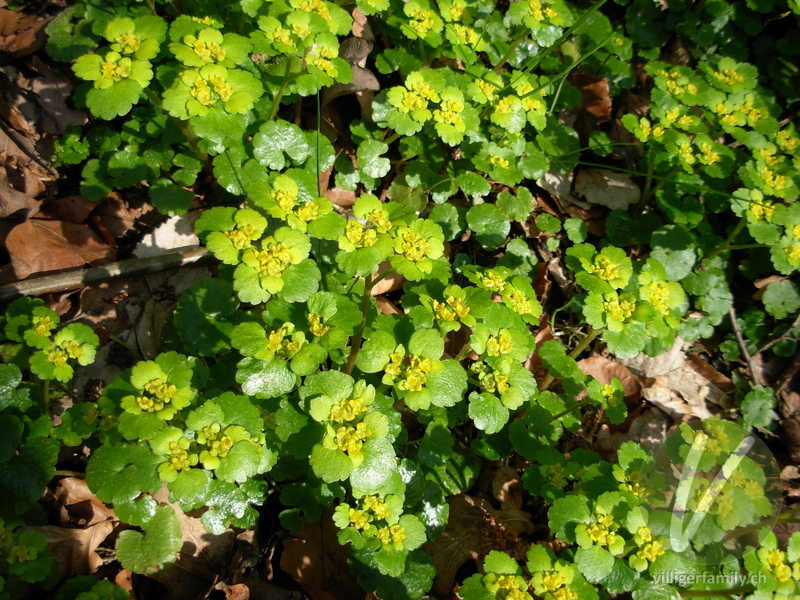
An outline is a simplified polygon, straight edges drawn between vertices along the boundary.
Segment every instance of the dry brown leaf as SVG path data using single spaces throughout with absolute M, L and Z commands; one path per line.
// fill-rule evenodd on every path
M 116 575 L 114 579 L 114 583 L 129 593 L 129 595 L 133 596 L 133 580 L 132 582 L 133 573 L 126 569 L 121 569 Z
M 360 9 L 356 8 L 352 12 L 353 21 L 352 30 L 351 29 L 353 36 L 374 42 L 375 38 L 367 17 Z
M 597 437 L 597 450 L 610 459 L 614 458 L 619 447 L 626 441 L 634 441 L 641 444 L 647 451 L 662 447 L 667 435 L 668 425 L 668 419 L 664 412 L 654 407 L 650 407 L 632 420 L 626 431 L 618 431 L 606 424 L 602 425 Z
M 49 20 L 30 14 L 0 8 L 0 51 L 7 52 L 12 58 L 17 58 L 31 54 L 43 47 L 46 37 L 43 29 Z
M 492 491 L 496 499 L 503 505 L 511 506 L 521 511 L 523 498 L 522 493 L 522 484 L 518 470 L 509 466 L 498 468 L 492 480 Z
M 406 280 L 403 276 L 393 272 L 376 283 L 371 289 L 372 296 L 376 296 L 400 289 Z M 378 268 L 378 275 L 383 273 L 391 267 L 388 262 L 382 262 Z
M 603 169 L 581 169 L 576 175 L 574 188 L 576 194 L 582 198 L 590 205 L 600 205 L 615 210 L 626 210 L 629 206 L 638 203 L 641 193 L 639 187 L 632 180 L 630 175 Z M 588 209 L 589 205 L 583 207 Z M 579 206 L 583 205 L 578 201 Z
M 447 526 L 440 536 L 422 547 L 432 558 L 436 571 L 436 576 L 432 589 L 435 594 L 442 595 L 448 594 L 454 586 L 456 574 L 463 564 L 469 560 L 476 561 L 492 550 L 504 551 L 517 558 L 522 559 L 528 546 L 518 537 L 533 530 L 529 514 L 510 506 L 496 510 L 485 499 L 459 494 L 448 499 L 450 510 Z
M 610 118 L 612 109 L 612 102 L 610 96 L 610 88 L 607 78 L 600 78 L 592 74 L 578 71 L 573 71 L 569 78 L 570 82 L 578 88 L 582 97 L 582 105 L 584 109 L 592 115 L 600 120 L 606 120 Z
M 136 225 L 137 220 L 152 209 L 149 204 L 137 209 L 130 207 L 117 193 L 112 193 L 101 201 L 97 206 L 94 216 L 96 217 L 93 221 L 99 230 L 107 232 L 107 236 L 111 238 L 120 238 L 129 231 Z
M 7 172 L 4 168 L 0 167 L 0 218 L 9 216 L 20 211 L 27 213 L 35 211 L 40 203 L 24 192 L 19 190 L 12 186 L 8 180 Z M 2 142 L 3 135 L 0 131 L 0 145 Z
M 626 367 L 618 362 L 602 356 L 597 355 L 582 360 L 578 362 L 578 366 L 585 375 L 590 375 L 603 384 L 610 384 L 613 378 L 617 378 L 623 386 L 624 394 L 625 398 L 638 398 L 641 396 L 642 384 L 641 380 Z
M 60 510 L 60 517 L 62 524 L 69 524 L 84 527 L 91 526 L 103 521 L 116 519 L 115 512 L 96 497 L 91 491 L 83 478 L 73 477 L 67 477 L 59 480 L 56 486 L 54 495 Z
M 60 221 L 35 220 L 31 219 L 14 228 L 7 237 L 6 246 L 11 258 L 11 262 L 19 279 L 23 279 L 34 273 L 51 271 L 81 266 L 85 264 L 113 257 L 114 251 L 107 245 L 89 228 L 83 225 Z
M 46 202 L 42 206 L 40 212 L 34 217 L 45 217 L 53 219 L 59 219 L 73 223 L 84 223 L 92 211 L 97 207 L 96 203 L 81 196 L 69 196 Z
M 29 89 L 41 110 L 41 114 L 37 121 L 38 126 L 47 133 L 55 135 L 62 135 L 69 125 L 80 126 L 86 123 L 87 119 L 86 113 L 68 107 L 67 101 L 72 95 L 73 87 L 67 78 L 60 78 L 55 76 L 49 66 L 37 56 L 33 56 L 31 60 L 32 66 L 40 76 L 28 80 L 21 76 L 17 76 L 17 85 L 24 89 Z
M 214 589 L 222 592 L 225 596 L 225 600 L 249 600 L 251 596 L 249 587 L 246 585 L 241 583 L 230 585 L 223 582 L 217 584 Z
M 353 206 L 356 196 L 355 192 L 337 187 L 333 187 L 327 189 L 324 193 L 324 195 L 339 207 L 346 208 Z
M 375 299 L 376 304 L 381 313 L 385 315 L 402 314 L 402 312 L 393 302 L 389 300 L 384 296 L 377 296 Z
M 347 551 L 337 540 L 337 529 L 328 513 L 313 523 L 306 523 L 295 536 L 284 540 L 280 563 L 281 569 L 293 578 L 313 600 L 355 600 L 365 596 L 350 574 L 347 565 Z
M 106 520 L 86 528 L 73 529 L 55 526 L 46 526 L 34 528 L 43 533 L 47 541 L 49 551 L 55 560 L 63 577 L 92 573 L 96 571 L 103 563 L 102 559 L 95 551 L 100 544 L 110 535 L 114 528 L 114 521 Z
M 230 568 L 231 557 L 233 556 L 235 535 L 231 529 L 219 535 L 208 533 L 199 518 L 189 516 L 175 503 L 167 503 L 168 489 L 164 486 L 153 496 L 158 500 L 172 507 L 180 523 L 183 543 L 177 560 L 165 569 L 149 576 L 166 587 L 166 596 L 160 600 L 182 600 L 186 598 L 200 598 L 223 577 L 226 570 Z

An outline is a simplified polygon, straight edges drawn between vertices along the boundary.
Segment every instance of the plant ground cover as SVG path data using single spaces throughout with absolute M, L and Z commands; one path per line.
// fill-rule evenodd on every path
M 796 125 L 800 7 L 794 0 L 681 1 L 445 0 L 242 0 L 225 5 L 199 0 L 80 0 L 58 10 L 44 1 L 3 9 L 6 51 L 18 61 L 5 69 L 7 190 L 1 198 L 6 248 L 5 280 L 93 263 L 101 285 L 24 281 L 0 288 L 5 308 L 0 321 L 0 598 L 238 598 L 285 594 L 298 586 L 312 598 L 587 600 L 610 597 L 657 600 L 696 596 L 782 600 L 800 597 L 800 533 L 794 531 L 800 442 L 797 425 L 800 235 L 800 141 Z M 191 256 L 205 261 L 203 276 L 167 283 L 152 274 Z M 168 259 L 143 257 L 172 227 L 172 247 L 201 245 Z M 34 110 L 50 116 L 50 128 L 24 127 Z

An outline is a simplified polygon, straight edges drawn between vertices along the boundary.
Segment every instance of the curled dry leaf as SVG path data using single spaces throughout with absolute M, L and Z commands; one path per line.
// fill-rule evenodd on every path
M 402 312 L 393 302 L 389 300 L 384 296 L 376 296 L 375 301 L 377 306 L 383 315 L 402 314 Z
M 523 498 L 522 493 L 522 484 L 518 470 L 509 466 L 498 468 L 492 480 L 492 491 L 495 497 L 501 504 L 501 506 L 510 506 L 516 509 L 521 510 Z
M 116 520 L 115 512 L 96 497 L 91 491 L 83 478 L 73 477 L 67 477 L 59 480 L 56 486 L 54 494 L 60 511 L 60 520 L 62 524 L 67 525 L 86 527 L 108 520 Z
M 589 73 L 578 71 L 573 71 L 569 78 L 571 83 L 577 87 L 581 94 L 582 100 L 582 107 L 588 112 L 599 120 L 606 120 L 611 117 L 612 105 L 610 94 L 610 86 L 607 78 L 598 77 Z
M 99 545 L 103 543 L 113 530 L 115 525 L 110 519 L 85 528 L 67 528 L 55 526 L 46 526 L 34 528 L 44 534 L 48 546 L 48 550 L 55 560 L 63 577 L 67 577 L 95 572 L 103 563 L 102 558 L 95 552 Z
M 63 221 L 54 221 L 31 219 L 14 228 L 7 237 L 6 244 L 17 278 L 23 279 L 34 273 L 44 272 L 76 267 L 113 257 L 114 250 L 106 244 L 87 226 Z
M 0 218 L 9 216 L 21 211 L 25 214 L 35 211 L 38 206 L 39 202 L 25 192 L 18 189 L 10 182 L 5 168 L 0 167 Z M 6 136 L 0 131 L 0 145 L 2 145 L 2 139 Z
M 528 546 L 519 536 L 534 530 L 529 514 L 510 505 L 495 510 L 485 499 L 459 494 L 448 499 L 449 509 L 449 517 L 447 526 L 440 536 L 422 547 L 432 558 L 437 573 L 432 590 L 436 595 L 445 596 L 451 591 L 454 585 L 457 572 L 465 562 L 471 560 L 477 562 L 491 550 L 504 551 L 519 559 L 523 559 Z
M 374 42 L 375 38 L 374 34 L 369 24 L 367 16 L 356 7 L 352 12 L 353 22 L 352 29 L 351 29 L 353 36 Z
M 371 292 L 372 296 L 378 296 L 402 288 L 405 281 L 405 278 L 396 273 L 392 273 L 385 277 L 372 287 Z M 383 274 L 389 267 L 389 262 L 384 262 L 379 265 L 378 270 L 378 274 Z
M 344 189 L 337 187 L 333 187 L 327 189 L 323 194 L 336 205 L 343 208 L 347 208 L 352 207 L 355 201 L 356 195 L 354 191 Z

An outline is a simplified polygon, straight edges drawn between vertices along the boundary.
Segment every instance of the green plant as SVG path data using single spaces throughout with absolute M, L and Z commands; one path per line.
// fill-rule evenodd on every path
M 83 81 L 74 99 L 100 121 L 64 135 L 55 154 L 60 165 L 82 165 L 81 194 L 98 201 L 112 190 L 142 186 L 161 213 L 176 214 L 205 203 L 194 231 L 220 262 L 217 277 L 194 284 L 180 299 L 161 354 L 137 362 L 106 386 L 97 402 L 74 402 L 54 428 L 49 417 L 51 385 L 66 388 L 77 366 L 91 364 L 99 339 L 88 327 L 74 322 L 58 329 L 58 317 L 37 301 L 17 300 L 6 311 L 2 401 L 3 429 L 13 432 L 3 472 L 24 473 L 19 493 L 0 502 L 2 518 L 23 518 L 53 474 L 59 443 L 88 447 L 87 483 L 131 527 L 120 534 L 116 554 L 123 567 L 150 574 L 173 562 L 182 543 L 174 509 L 154 498 L 161 489 L 185 511 L 198 511 L 209 533 L 255 526 L 268 493 L 279 497 L 281 524 L 290 529 L 331 515 L 361 586 L 386 598 L 420 598 L 430 589 L 435 571 L 424 544 L 441 534 L 449 509 L 448 498 L 472 489 L 482 464 L 503 460 L 520 469 L 526 505 L 547 512 L 549 532 L 515 555 L 485 548 L 481 572 L 466 578 L 458 592 L 465 600 L 543 597 L 564 600 L 630 593 L 637 599 L 735 593 L 761 598 L 795 593 L 795 535 L 784 555 L 767 532 L 740 557 L 724 545 L 726 532 L 759 527 L 771 508 L 762 465 L 749 460 L 720 484 L 712 477 L 747 434 L 731 421 L 708 419 L 700 432 L 683 425 L 665 448 L 670 459 L 696 474 L 674 482 L 638 444 L 622 444 L 615 465 L 568 443 L 589 412 L 618 425 L 627 418 L 623 384 L 584 375 L 575 359 L 601 341 L 616 357 L 659 356 L 680 336 L 688 341 L 715 338 L 734 371 L 739 418 L 748 427 L 771 428 L 775 398 L 752 366 L 752 352 L 788 357 L 796 347 L 798 295 L 794 279 L 800 260 L 797 165 L 798 139 L 789 115 L 795 98 L 784 76 L 797 68 L 768 61 L 769 47 L 786 63 L 791 49 L 769 39 L 776 26 L 797 34 L 797 3 L 702 1 L 660 12 L 643 0 L 627 4 L 624 30 L 613 7 L 553 1 L 515 0 L 506 7 L 479 0 L 356 1 L 377 36 L 368 63 L 356 61 L 346 39 L 353 27 L 352 6 L 324 0 L 124 3 L 109 11 L 100 0 L 84 0 L 63 11 L 50 26 L 49 52 Z M 639 177 L 641 200 L 629 210 L 609 211 L 601 236 L 578 217 L 563 220 L 541 199 L 546 177 L 598 165 Z M 647 59 L 638 74 L 651 84 L 649 109 L 620 117 L 635 141 L 625 142 L 610 130 L 576 131 L 562 119 L 581 102 L 570 76 L 579 68 L 607 79 L 614 95 L 637 84 L 632 56 Z M 365 108 L 323 129 L 326 90 L 359 91 L 365 63 L 382 86 Z M 707 517 L 692 545 L 676 544 L 664 500 L 671 489 Z M 672 33 L 687 41 L 687 65 L 664 61 L 658 50 Z M 538 297 L 545 264 L 563 262 L 559 296 Z M 400 311 L 381 311 L 373 294 L 386 278 L 401 282 L 393 297 Z M 355 197 L 351 210 L 335 206 L 323 193 L 322 174 Z M 753 280 L 778 272 L 755 304 L 734 300 Z M 727 588 L 705 585 L 711 575 L 744 582 Z M 754 38 L 753 50 L 734 47 L 744 31 Z M 529 360 L 540 360 L 543 375 L 536 380 Z M 745 378 L 734 367 L 740 358 L 749 369 Z M 764 73 L 784 73 L 774 87 Z

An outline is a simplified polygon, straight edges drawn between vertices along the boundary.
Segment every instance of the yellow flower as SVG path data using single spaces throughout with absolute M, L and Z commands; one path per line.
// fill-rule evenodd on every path
M 314 336 L 319 337 L 323 336 L 330 328 L 330 327 L 323 324 L 321 316 L 313 313 L 310 313 L 308 316 L 309 329 Z
M 427 259 L 429 248 L 428 241 L 424 238 L 407 227 L 404 227 L 399 230 L 399 236 L 401 240 L 401 253 L 409 260 L 415 262 L 420 262 Z
M 506 333 L 501 332 L 496 336 L 491 333 L 488 337 L 486 344 L 486 351 L 489 356 L 499 356 L 510 353 L 512 351 L 510 339 Z
M 359 221 L 351 220 L 346 222 L 345 231 L 345 238 L 356 248 L 364 248 L 369 247 L 375 244 L 377 240 L 377 233 L 375 229 L 366 229 Z
M 713 75 L 717 80 L 726 85 L 732 86 L 743 83 L 745 80 L 743 76 L 733 69 L 729 68 L 713 73 Z
M 370 526 L 371 516 L 361 510 L 350 508 L 348 512 L 348 517 L 350 522 L 356 529 L 363 530 L 367 529 Z
M 434 110 L 434 117 L 435 121 L 457 127 L 463 126 L 463 120 L 460 114 L 464 109 L 464 103 L 456 100 L 444 100 L 440 105 L 440 109 Z
M 720 155 L 714 151 L 712 145 L 706 142 L 699 143 L 699 148 L 702 155 L 703 162 L 707 165 L 712 165 L 720 161 L 721 159 Z
M 423 9 L 414 11 L 410 16 L 411 18 L 409 25 L 411 28 L 418 36 L 423 38 L 430 32 L 434 25 L 434 14 L 431 10 Z
M 651 563 L 654 562 L 657 558 L 665 553 L 663 546 L 660 541 L 653 541 L 644 545 L 644 547 L 636 553 L 636 556 Z
M 504 169 L 508 168 L 510 164 L 508 160 L 500 156 L 496 155 L 492 155 L 489 159 L 489 162 L 493 165 Z
M 428 376 L 433 369 L 434 363 L 429 359 L 414 355 L 411 355 L 410 361 L 404 375 L 404 379 L 398 385 L 399 388 L 412 392 L 421 391 L 424 386 L 427 382 Z
M 245 225 L 243 226 L 238 226 L 231 230 L 225 231 L 224 235 L 230 239 L 234 247 L 239 250 L 250 247 L 252 241 L 256 235 L 255 229 L 250 225 Z

